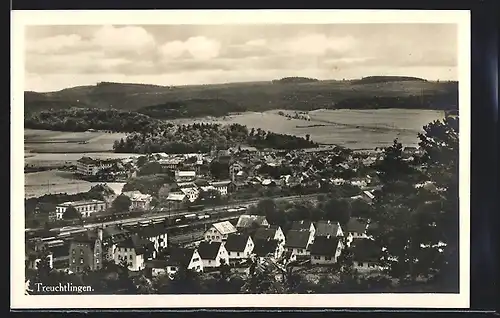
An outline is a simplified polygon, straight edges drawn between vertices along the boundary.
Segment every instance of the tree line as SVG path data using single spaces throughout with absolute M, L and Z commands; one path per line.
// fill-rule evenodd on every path
M 225 125 L 205 123 L 193 123 L 195 124 L 172 126 L 163 128 L 158 128 L 148 132 L 136 133 L 130 134 L 124 139 L 117 140 L 113 146 L 114 151 L 120 153 L 153 153 L 157 152 L 174 153 L 190 153 L 209 152 L 211 148 L 223 149 L 242 144 L 247 144 L 257 148 L 292 149 L 296 149 L 317 147 L 317 143 L 314 142 L 307 137 L 306 138 L 290 135 L 267 132 L 261 129 L 253 129 L 249 130 L 246 126 L 238 124 Z

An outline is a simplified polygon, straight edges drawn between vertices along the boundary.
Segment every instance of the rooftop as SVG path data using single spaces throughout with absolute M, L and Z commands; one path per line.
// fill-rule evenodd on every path
M 221 247 L 222 243 L 218 242 L 201 242 L 198 247 L 198 252 L 201 258 L 201 259 L 210 260 L 215 260 L 218 254 Z
M 227 239 L 225 243 L 225 247 L 228 252 L 243 252 L 249 239 L 249 235 L 233 233 L 233 234 L 228 235 Z
M 310 233 L 307 231 L 293 230 L 289 230 L 286 236 L 286 238 L 285 247 L 294 248 L 303 248 L 303 249 L 307 248 L 307 246 L 309 241 Z
M 212 224 L 212 226 L 216 228 L 218 232 L 219 232 L 223 235 L 225 234 L 229 234 L 237 232 L 237 229 L 228 221 L 223 221 L 225 222 L 221 222 Z
M 339 241 L 340 240 L 336 237 L 332 237 L 320 236 L 322 237 L 317 237 L 314 242 L 310 247 L 310 254 L 312 255 L 331 256 L 335 256 L 338 245 Z
M 105 204 L 105 202 L 104 201 L 92 199 L 93 200 L 89 200 L 71 201 L 65 202 L 58 205 L 59 206 L 65 207 L 74 206 L 78 206 L 94 204 Z

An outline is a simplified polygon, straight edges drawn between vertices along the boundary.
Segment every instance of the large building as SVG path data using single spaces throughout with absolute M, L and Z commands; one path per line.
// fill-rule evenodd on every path
M 94 159 L 89 157 L 82 157 L 81 159 L 77 160 L 76 169 L 77 174 L 84 176 L 93 176 L 97 175 L 100 170 L 111 168 L 116 161 L 111 159 L 105 160 Z
M 69 269 L 73 272 L 81 272 L 85 270 L 97 270 L 102 268 L 103 253 L 102 246 L 102 239 L 103 233 L 101 228 L 97 232 L 93 231 L 89 231 L 75 237 L 70 243 L 69 260 Z
M 66 202 L 60 204 L 56 206 L 56 219 L 62 219 L 64 214 L 69 207 L 73 207 L 80 213 L 83 218 L 88 217 L 92 214 L 97 212 L 104 211 L 107 206 L 106 202 L 98 200 L 84 200 L 80 201 Z

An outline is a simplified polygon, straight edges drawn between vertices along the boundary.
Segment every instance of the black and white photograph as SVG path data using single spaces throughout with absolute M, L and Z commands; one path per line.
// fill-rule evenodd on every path
M 469 106 L 468 16 L 467 12 L 359 12 L 355 10 L 263 12 L 252 11 L 166 11 L 129 13 L 97 12 L 35 12 L 14 14 L 14 89 L 12 136 L 18 141 L 13 154 L 13 242 L 11 289 L 20 306 L 98 307 L 117 306 L 191 307 L 260 306 L 352 306 L 465 307 L 468 301 L 469 213 L 468 206 Z M 122 295 L 145 295 L 157 297 L 154 304 Z M 24 154 L 24 172 L 21 177 L 21 150 Z M 74 295 L 70 302 L 57 296 Z

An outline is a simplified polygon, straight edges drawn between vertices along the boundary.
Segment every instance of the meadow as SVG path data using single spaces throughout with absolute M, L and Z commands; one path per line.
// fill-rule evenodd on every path
M 93 185 L 100 184 L 98 183 L 75 179 L 71 172 L 55 170 L 51 170 L 49 171 L 45 171 L 25 174 L 25 198 L 37 197 L 46 194 L 66 193 L 71 194 L 88 191 Z M 120 194 L 124 183 L 107 183 L 116 193 Z
M 76 153 L 87 153 L 108 152 L 112 151 L 112 147 L 115 140 L 125 137 L 125 134 L 121 133 L 91 132 L 63 132 L 43 130 L 33 129 L 24 129 L 24 140 L 25 152 L 34 153 L 57 153 L 61 154 Z

